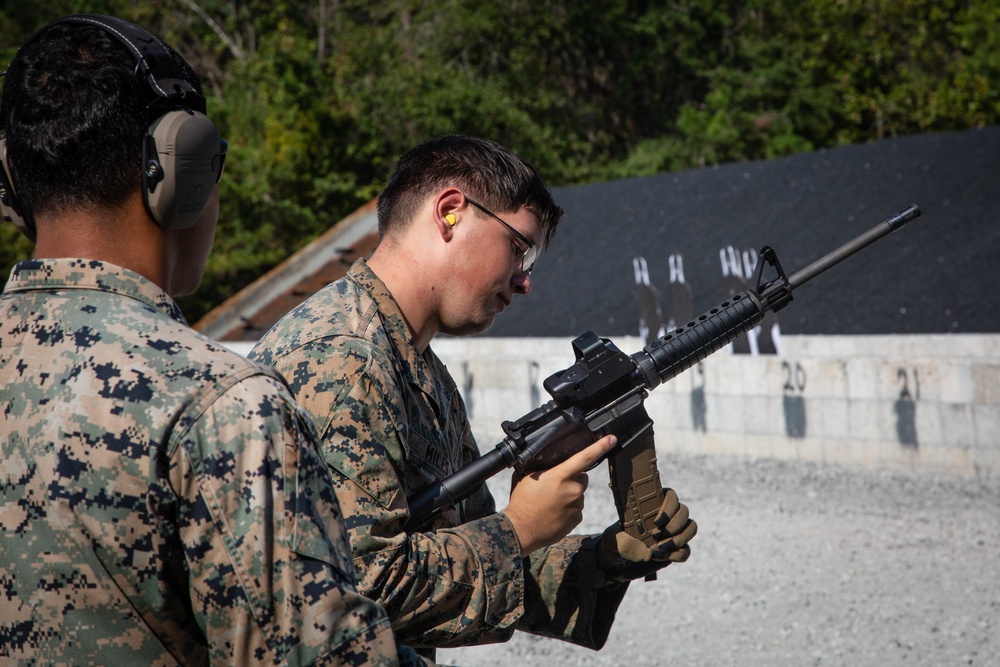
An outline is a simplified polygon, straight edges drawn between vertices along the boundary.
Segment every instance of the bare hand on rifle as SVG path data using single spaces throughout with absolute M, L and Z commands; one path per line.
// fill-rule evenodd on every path
M 583 520 L 584 494 L 588 484 L 587 470 L 599 461 L 616 443 L 616 436 L 606 436 L 578 452 L 560 464 L 546 470 L 531 473 L 525 476 L 514 475 L 509 503 L 503 512 L 511 522 L 519 539 L 522 553 L 526 555 L 557 542 L 570 533 Z

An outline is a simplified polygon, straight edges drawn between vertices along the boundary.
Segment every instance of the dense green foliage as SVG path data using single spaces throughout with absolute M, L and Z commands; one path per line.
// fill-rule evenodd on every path
M 378 193 L 394 159 L 407 148 L 436 134 L 459 132 L 494 138 L 531 160 L 552 185 L 566 185 L 782 155 L 893 136 L 997 124 L 1000 111 L 1000 65 L 1000 0 L 674 0 L 668 3 L 633 0 L 309 0 L 159 0 L 154 2 L 61 0 L 6 1 L 0 11 L 0 62 L 7 62 L 23 38 L 52 18 L 76 11 L 104 12 L 135 21 L 168 40 L 202 72 L 210 96 L 209 111 L 230 143 L 217 244 L 199 294 L 181 300 L 192 321 Z M 0 226 L 0 272 L 31 250 L 9 225 Z

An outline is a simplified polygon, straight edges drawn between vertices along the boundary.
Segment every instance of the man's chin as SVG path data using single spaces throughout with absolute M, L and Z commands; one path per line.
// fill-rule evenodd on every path
M 494 323 L 496 315 L 491 315 L 480 321 L 466 323 L 461 326 L 451 328 L 443 327 L 441 331 L 447 335 L 456 336 L 469 336 L 479 334 L 488 330 Z

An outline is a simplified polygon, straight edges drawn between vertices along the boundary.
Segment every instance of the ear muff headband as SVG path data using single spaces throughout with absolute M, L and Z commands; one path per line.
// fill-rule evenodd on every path
M 29 43 L 40 33 L 55 25 L 64 24 L 90 25 L 102 29 L 126 47 L 136 60 L 137 67 L 158 99 L 148 107 L 150 122 L 143 144 L 141 187 L 144 203 L 152 218 L 164 229 L 184 229 L 194 225 L 207 202 L 220 173 L 223 156 L 221 138 L 214 124 L 205 116 L 206 100 L 187 80 L 168 49 L 159 39 L 134 24 L 113 17 L 90 14 L 78 14 L 57 19 L 40 30 L 25 43 Z M 17 203 L 11 171 L 4 150 L 0 156 L 1 163 L 0 188 L 9 194 L 0 196 L 4 216 L 10 219 L 34 242 L 36 234 L 30 215 Z M 5 109 L 0 112 L 0 121 L 6 123 Z
M 102 29 L 115 38 L 128 49 L 135 59 L 139 70 L 145 75 L 150 89 L 164 102 L 163 106 L 169 108 L 178 106 L 206 113 L 206 100 L 185 78 L 170 52 L 158 38 L 136 25 L 115 17 L 92 14 L 75 14 L 55 20 L 43 29 L 62 24 L 74 24 L 91 25 Z

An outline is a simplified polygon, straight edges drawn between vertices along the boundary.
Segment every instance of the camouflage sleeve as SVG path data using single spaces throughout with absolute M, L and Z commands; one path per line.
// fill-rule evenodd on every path
M 502 641 L 510 637 L 523 609 L 523 565 L 513 528 L 506 517 L 497 513 L 456 527 L 429 532 L 405 533 L 407 483 L 408 429 L 397 381 L 387 362 L 377 362 L 378 351 L 355 343 L 352 349 L 333 349 L 328 341 L 298 348 L 294 362 L 278 358 L 276 367 L 291 380 L 297 399 L 314 416 L 321 433 L 321 441 L 348 524 L 354 549 L 359 589 L 386 607 L 399 641 L 418 647 L 443 647 Z
M 525 559 L 524 586 L 524 615 L 517 624 L 517 629 L 541 636 L 547 636 L 597 650 L 604 646 L 628 586 L 621 585 L 612 590 L 593 584 L 604 578 L 599 572 L 596 551 L 599 535 L 588 536 L 570 535 L 552 546 L 535 552 Z M 464 502 L 468 516 L 485 516 L 495 511 L 495 501 L 487 486 L 483 485 Z M 467 419 L 463 426 L 463 466 L 470 463 L 480 455 Z
M 559 639 L 596 650 L 601 649 L 607 640 L 619 606 L 628 588 L 627 584 L 614 587 L 595 586 L 594 582 L 600 580 L 596 552 L 599 535 L 582 536 L 570 535 L 554 545 L 535 552 L 527 560 L 525 578 L 525 614 L 517 628 L 535 634 Z
M 267 660 L 292 664 L 394 665 L 399 663 L 395 644 L 385 612 L 355 591 L 348 544 L 337 500 L 331 493 L 327 472 L 316 447 L 314 428 L 279 381 L 263 375 L 252 375 L 236 383 L 215 400 L 195 407 L 196 417 L 172 440 L 170 480 L 180 500 L 179 537 L 184 545 L 192 590 L 193 610 L 212 648 L 213 664 L 253 664 Z

